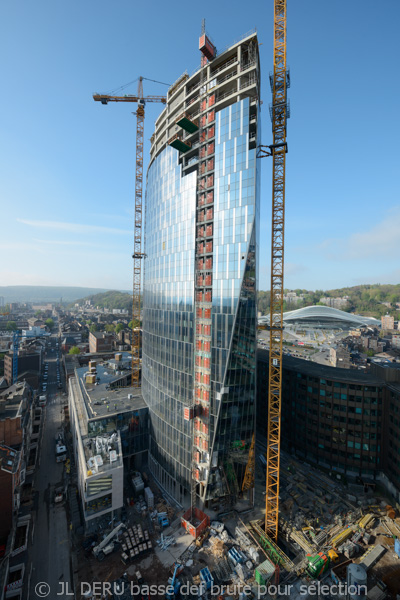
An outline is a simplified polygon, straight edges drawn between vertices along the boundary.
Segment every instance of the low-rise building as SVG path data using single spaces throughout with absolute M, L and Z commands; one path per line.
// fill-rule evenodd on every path
M 400 335 L 393 335 L 392 338 L 391 342 L 392 346 L 393 349 L 397 349 L 400 350 Z
M 323 297 L 319 299 L 321 303 L 326 305 L 340 310 L 346 308 L 348 304 L 348 297 L 339 298 Z
M 43 351 L 42 349 L 38 349 L 34 351 L 19 350 L 18 355 L 18 379 L 26 372 L 34 372 L 38 374 L 41 372 Z M 9 385 L 11 385 L 13 381 L 13 353 L 8 353 L 4 355 L 4 375 Z
M 69 380 L 69 412 L 74 451 L 78 472 L 79 490 L 86 527 L 90 529 L 95 524 L 97 519 L 112 511 L 117 514 L 123 503 L 123 477 L 124 467 L 133 470 L 141 469 L 146 463 L 149 443 L 149 420 L 148 409 L 141 395 L 141 389 L 126 387 L 126 377 L 121 370 L 123 364 L 128 364 L 129 358 L 116 355 L 118 357 L 102 362 L 90 361 L 88 365 L 74 369 L 74 374 Z M 98 449 L 103 448 L 108 444 L 112 444 L 120 460 L 111 459 L 107 454 L 100 460 L 96 458 Z M 111 439 L 113 435 L 112 440 L 106 443 L 105 438 Z M 102 468 L 96 471 L 97 466 Z
M 351 365 L 351 357 L 350 353 L 348 349 L 341 347 L 336 348 L 330 348 L 330 364 L 334 367 L 338 367 L 343 368 L 350 369 Z
M 16 450 L 4 444 L 0 444 L 0 512 L 1 516 L 0 523 L 0 545 L 5 545 L 13 523 L 13 514 L 19 509 L 20 487 L 24 482 L 25 472 L 22 466 L 21 452 Z
M 37 326 L 30 326 L 29 329 L 23 329 L 22 332 L 22 337 L 25 338 L 34 338 L 38 337 L 47 336 L 49 335 L 44 328 Z
M 114 339 L 114 335 L 102 332 L 89 332 L 89 353 L 106 352 L 113 350 Z
M 25 480 L 25 475 L 31 451 L 31 441 L 33 424 L 32 415 L 32 390 L 24 381 L 11 386 L 4 390 L 0 390 L 0 516 L 0 544 L 6 539 L 12 528 L 14 511 L 18 510 L 20 502 L 20 488 Z
M 395 327 L 394 322 L 395 324 L 394 317 L 388 314 L 386 315 L 381 317 L 381 326 L 382 330 L 394 330 Z
M 104 431 L 98 435 L 90 435 L 88 429 L 89 417 L 78 379 L 73 378 L 70 382 L 69 394 L 70 392 L 69 413 L 74 453 L 77 470 L 78 486 L 85 526 L 89 530 L 96 525 L 97 520 L 107 514 L 116 513 L 123 507 L 123 466 L 121 440 L 119 431 Z

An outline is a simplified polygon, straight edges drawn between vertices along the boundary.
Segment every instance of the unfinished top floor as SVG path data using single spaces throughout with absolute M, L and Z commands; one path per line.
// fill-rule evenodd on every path
M 204 94 L 212 92 L 214 113 L 219 111 L 233 103 L 247 97 L 253 98 L 257 103 L 259 98 L 259 75 L 260 67 L 257 34 L 253 31 L 231 46 L 219 53 L 211 60 L 207 64 L 205 68 L 199 68 L 191 75 L 184 73 L 168 90 L 166 106 L 156 121 L 154 134 L 151 138 L 151 162 L 167 145 L 169 140 L 176 134 L 182 131 L 177 123 L 183 115 L 192 123 L 196 124 L 204 111 L 202 104 Z M 193 152 L 199 145 L 197 125 L 193 131 L 189 131 L 184 134 L 185 141 L 189 142 Z

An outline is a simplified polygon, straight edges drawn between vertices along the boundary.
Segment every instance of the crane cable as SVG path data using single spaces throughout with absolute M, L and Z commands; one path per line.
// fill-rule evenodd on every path
M 107 95 L 114 95 L 118 92 L 122 91 L 128 87 L 135 83 L 139 80 L 139 76 L 138 78 L 123 85 L 108 92 L 107 91 Z M 169 86 L 172 84 L 162 82 L 155 80 L 143 77 L 140 79 L 156 83 L 163 85 Z

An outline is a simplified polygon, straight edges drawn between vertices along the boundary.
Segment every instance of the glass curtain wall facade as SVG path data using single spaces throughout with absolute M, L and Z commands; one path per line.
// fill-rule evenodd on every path
M 259 184 L 256 166 L 256 149 L 249 149 L 250 98 L 246 98 L 217 113 L 216 134 L 215 211 L 214 223 L 215 229 L 214 243 L 212 355 L 211 436 L 213 440 L 211 469 L 206 494 L 206 499 L 228 496 L 233 500 L 240 492 L 250 444 L 254 429 L 256 382 L 255 373 L 256 331 L 257 231 L 259 204 Z
M 218 82 L 209 66 L 197 85 L 206 90 L 199 98 L 200 131 L 179 139 L 179 145 L 162 147 L 152 159 L 147 175 L 143 315 L 142 393 L 150 412 L 151 430 L 149 460 L 150 469 L 162 487 L 182 505 L 188 504 L 193 485 L 202 506 L 213 504 L 223 498 L 233 504 L 240 494 L 255 422 L 256 386 L 256 299 L 259 205 L 259 177 L 256 164 L 256 149 L 259 134 L 258 63 L 255 36 L 235 46 L 219 58 L 221 65 L 214 73 L 226 68 L 230 69 L 229 88 L 218 89 Z M 195 103 L 186 99 L 197 84 L 188 79 L 180 96 L 183 107 Z M 196 151 L 207 179 L 202 188 L 202 171 L 196 172 Z M 166 116 L 176 105 L 171 100 L 166 109 Z M 162 136 L 156 127 L 154 147 Z
M 193 321 L 196 179 L 195 173 L 182 177 L 177 150 L 167 147 L 153 162 L 148 172 L 146 193 L 145 278 L 143 305 L 142 390 L 143 396 L 149 407 L 151 420 L 150 431 L 149 463 L 153 473 L 162 486 L 181 503 L 190 483 L 191 471 L 191 434 L 190 423 L 184 420 L 184 407 L 192 397 L 193 377 Z

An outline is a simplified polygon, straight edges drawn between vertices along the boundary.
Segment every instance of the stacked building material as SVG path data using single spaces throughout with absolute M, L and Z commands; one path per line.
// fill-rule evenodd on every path
M 121 547 L 122 549 L 121 559 L 126 563 L 129 559 L 133 560 L 138 556 L 152 550 L 152 543 L 150 539 L 148 530 L 143 530 L 140 524 L 139 525 L 135 525 L 127 530 L 123 535 L 123 539 Z

